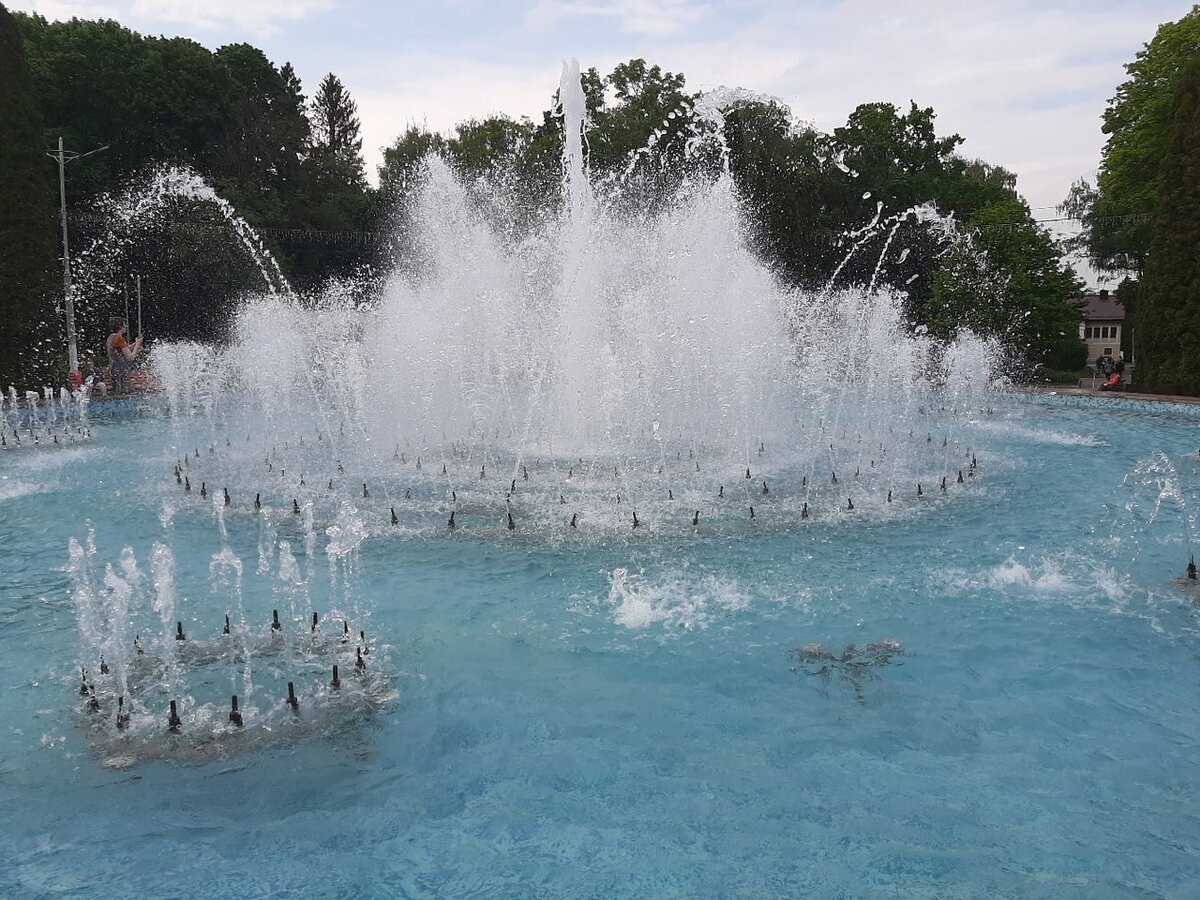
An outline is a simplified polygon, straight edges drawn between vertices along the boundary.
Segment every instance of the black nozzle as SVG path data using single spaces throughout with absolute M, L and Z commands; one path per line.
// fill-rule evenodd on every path
M 202 481 L 201 490 L 201 494 L 202 498 L 207 498 L 206 483 Z
M 456 528 L 455 513 L 452 509 L 448 522 L 448 528 L 452 530 Z
M 262 506 L 261 501 L 261 497 L 259 493 L 256 493 L 255 497 L 254 506 L 255 511 L 261 511 Z
M 177 702 L 174 700 L 170 700 L 170 710 L 168 720 L 168 729 L 173 733 L 178 733 L 182 726 L 182 722 L 177 711 Z
M 271 629 L 274 631 L 281 631 L 281 623 L 280 623 L 277 610 L 273 610 L 273 617 L 271 625 Z
M 223 630 L 223 634 L 227 635 L 231 634 L 229 614 L 225 614 L 225 621 Z
M 184 633 L 181 620 L 177 624 L 177 631 L 175 637 L 176 641 L 185 641 L 186 637 Z
M 298 713 L 298 700 L 295 694 L 293 682 L 288 682 L 288 696 L 286 701 L 287 705 L 291 707 L 293 713 Z
M 124 707 L 124 696 L 118 696 L 118 708 L 116 716 L 116 726 L 118 730 L 123 730 L 129 725 L 130 716 Z
M 81 669 L 81 683 L 79 691 L 81 696 L 88 696 L 90 686 L 88 682 L 86 669 Z
M 350 639 L 350 635 L 348 626 L 348 622 L 344 620 L 343 625 L 343 629 L 342 642 L 347 643 Z
M 232 695 L 231 709 L 228 721 L 236 727 L 243 727 L 244 723 L 243 717 L 239 710 L 238 695 Z
M 363 483 L 362 497 L 367 498 L 370 496 L 369 493 L 368 488 L 366 483 Z
M 356 656 L 355 669 L 357 674 L 361 674 L 365 672 L 366 668 L 366 664 L 362 654 L 362 647 L 357 648 Z
M 110 670 L 102 654 L 100 658 L 99 670 L 102 674 L 106 675 L 110 673 Z
M 333 690 L 340 690 L 341 684 L 339 674 L 339 668 L 337 664 L 333 665 L 332 680 L 329 687 Z
M 319 621 L 317 612 L 314 611 L 312 615 L 311 633 L 315 634 L 317 630 Z
M 294 498 L 293 503 L 293 515 L 299 515 L 301 511 L 298 504 L 298 500 Z

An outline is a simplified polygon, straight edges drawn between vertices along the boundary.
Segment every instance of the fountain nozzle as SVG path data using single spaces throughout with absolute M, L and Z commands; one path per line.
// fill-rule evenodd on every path
M 293 682 L 288 682 L 288 696 L 286 702 L 288 706 L 290 706 L 294 714 L 298 713 L 298 700 L 295 694 Z
M 332 680 L 329 687 L 333 690 L 340 690 L 341 684 L 339 676 L 339 667 L 335 664 L 333 667 Z
M 244 723 L 243 717 L 239 709 L 238 695 L 232 695 L 231 709 L 229 715 L 228 721 L 233 725 L 237 727 L 243 727 Z
M 173 733 L 178 733 L 182 725 L 182 721 L 177 711 L 177 700 L 170 700 L 170 710 L 168 720 L 168 730 Z
M 116 726 L 118 730 L 123 730 L 128 726 L 130 719 L 130 715 L 124 708 L 124 696 L 118 696 L 118 708 L 116 716 Z
M 273 610 L 273 617 L 272 621 L 271 626 L 272 631 L 281 631 L 281 623 L 280 623 L 277 610 Z
M 177 621 L 177 631 L 175 637 L 176 641 L 186 641 L 186 637 L 184 633 L 181 621 Z

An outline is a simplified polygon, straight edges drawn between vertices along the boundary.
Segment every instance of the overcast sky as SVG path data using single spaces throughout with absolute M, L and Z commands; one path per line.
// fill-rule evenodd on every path
M 309 94 L 327 71 L 338 73 L 357 101 L 363 126 L 364 154 L 373 180 L 383 147 L 413 121 L 441 131 L 466 118 L 498 112 L 536 117 L 549 105 L 565 56 L 606 73 L 617 63 L 637 56 L 686 75 L 689 89 L 739 86 L 782 99 L 797 117 L 827 131 L 842 123 L 859 102 L 890 101 L 905 108 L 910 100 L 935 109 L 940 133 L 957 132 L 967 140 L 960 151 L 1017 172 L 1018 187 L 1040 218 L 1049 217 L 1075 179 L 1095 173 L 1103 141 L 1099 118 L 1133 57 L 1162 22 L 1180 19 L 1192 6 L 1187 0 L 808 0 L 801 2 L 670 0 L 450 0 L 439 4 L 344 0 L 6 0 L 11 8 L 38 12 L 51 19 L 111 17 L 144 34 L 186 35 L 212 48 L 242 40 L 261 47 L 276 64 L 292 61 Z

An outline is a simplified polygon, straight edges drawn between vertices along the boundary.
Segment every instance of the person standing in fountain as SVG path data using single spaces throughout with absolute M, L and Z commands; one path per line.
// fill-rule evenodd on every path
M 114 396 L 120 397 L 130 393 L 132 386 L 132 374 L 133 364 L 142 346 L 143 335 L 140 335 L 131 345 L 127 339 L 127 321 L 124 317 L 112 316 L 110 320 L 110 334 L 106 343 Z

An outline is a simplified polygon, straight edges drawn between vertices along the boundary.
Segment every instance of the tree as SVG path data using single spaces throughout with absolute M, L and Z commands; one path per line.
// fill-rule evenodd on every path
M 448 156 L 462 175 L 468 179 L 477 177 L 497 168 L 513 169 L 522 150 L 532 136 L 534 125 L 527 119 L 518 121 L 503 115 L 495 115 L 480 119 L 472 119 L 456 126 L 455 135 L 446 142 L 445 149 Z
M 55 331 L 50 296 L 54 282 L 52 273 L 58 256 L 50 175 L 53 167 L 45 155 L 41 122 L 26 65 L 24 49 L 17 21 L 0 3 L 0 121 L 5 124 L 0 146 L 0 318 L 5 323 L 0 342 L 0 385 L 28 383 L 40 374 L 37 356 L 29 351 Z
M 1130 77 L 1118 87 L 1103 116 L 1103 131 L 1107 136 L 1096 186 L 1083 179 L 1075 184 L 1063 208 L 1083 219 L 1085 230 L 1083 242 L 1095 267 L 1105 272 L 1142 274 L 1147 264 L 1153 238 L 1150 218 L 1155 208 L 1160 168 L 1171 128 L 1172 104 L 1185 66 L 1200 50 L 1200 4 L 1176 22 L 1161 25 L 1153 38 L 1125 68 Z
M 1135 316 L 1138 344 L 1138 381 L 1153 386 L 1170 385 L 1190 393 L 1200 393 L 1200 53 L 1196 54 L 1181 74 L 1169 117 L 1171 122 L 1159 172 L 1152 244 L 1145 278 L 1138 289 Z
M 329 73 L 321 83 L 310 104 L 310 117 L 313 139 L 313 158 L 325 176 L 350 188 L 362 189 L 365 184 L 364 164 L 361 154 L 362 143 L 357 105 L 336 75 Z
M 383 163 L 378 169 L 381 196 L 396 201 L 407 195 L 412 188 L 425 158 L 430 154 L 443 151 L 445 147 L 445 141 L 441 136 L 421 126 L 410 124 L 403 134 L 383 150 Z

